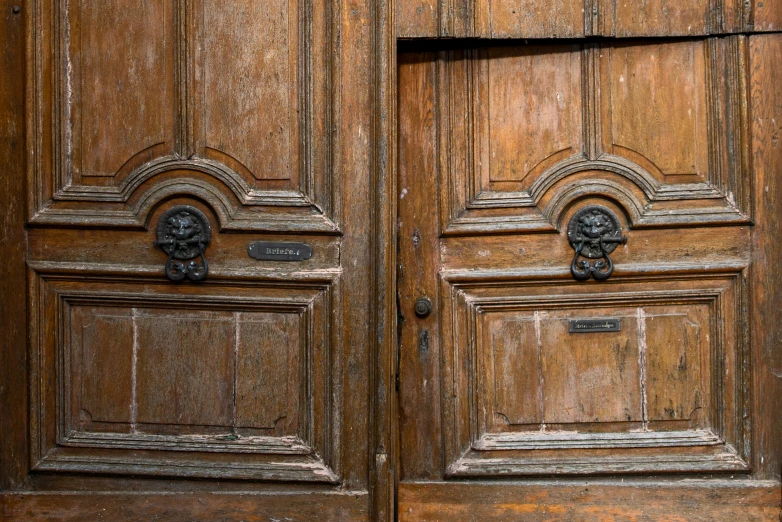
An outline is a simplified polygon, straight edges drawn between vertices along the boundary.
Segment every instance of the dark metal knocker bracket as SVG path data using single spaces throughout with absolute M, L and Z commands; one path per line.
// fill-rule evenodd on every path
M 578 210 L 571 219 L 568 225 L 568 239 L 575 252 L 571 265 L 571 273 L 576 280 L 583 281 L 592 278 L 596 280 L 607 280 L 613 272 L 613 263 L 609 256 L 619 244 L 627 243 L 627 237 L 623 236 L 620 222 L 614 213 L 609 209 L 600 205 L 591 205 Z
M 157 238 L 154 242 L 155 246 L 161 248 L 168 256 L 165 267 L 165 274 L 171 281 L 180 281 L 186 278 L 193 281 L 200 281 L 206 278 L 208 271 L 208 265 L 204 252 L 210 241 L 211 233 L 211 228 L 208 218 L 198 209 L 189 205 L 180 205 L 171 208 L 162 215 L 157 225 Z M 194 259 L 201 257 L 202 264 L 197 263 Z

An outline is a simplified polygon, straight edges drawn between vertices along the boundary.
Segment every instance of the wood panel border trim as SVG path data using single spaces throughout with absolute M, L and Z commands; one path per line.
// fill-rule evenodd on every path
M 370 185 L 372 192 L 372 232 L 373 290 L 371 294 L 370 352 L 372 359 L 370 374 L 371 405 L 369 438 L 372 458 L 369 475 L 371 518 L 377 521 L 397 519 L 398 451 L 398 365 L 396 263 L 397 169 L 397 46 L 395 28 L 396 0 L 379 0 L 374 3 L 374 82 L 373 138 L 374 150 L 372 181 Z
M 6 72 L 0 76 L 0 148 L 0 247 L 3 275 L 0 279 L 0 419 L 2 419 L 0 433 L 0 490 L 11 490 L 23 487 L 26 483 L 27 469 L 26 456 L 28 452 L 27 438 L 23 427 L 27 425 L 27 318 L 25 257 L 26 251 L 26 234 L 24 228 L 25 202 L 25 165 L 24 142 L 25 136 L 24 103 L 25 38 L 24 9 L 17 13 L 13 10 L 20 2 L 4 0 L 0 2 L 0 31 L 4 41 L 0 55 L 0 69 Z
M 778 520 L 781 494 L 779 483 L 767 481 L 689 481 L 620 483 L 616 481 L 597 483 L 579 482 L 566 483 L 538 482 L 525 484 L 513 483 L 452 483 L 430 482 L 401 484 L 399 490 L 399 521 L 435 519 L 453 521 L 470 520 L 488 521 L 516 519 L 544 520 L 550 516 L 558 520 L 759 520 L 771 522 Z

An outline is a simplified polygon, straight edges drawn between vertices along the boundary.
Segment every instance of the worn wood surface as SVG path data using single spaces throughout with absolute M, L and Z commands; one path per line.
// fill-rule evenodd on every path
M 754 262 L 752 271 L 754 312 L 752 320 L 754 393 L 753 414 L 758 420 L 754 441 L 756 449 L 755 462 L 759 476 L 779 480 L 782 473 L 782 416 L 774 413 L 782 410 L 782 351 L 780 347 L 780 311 L 782 307 L 782 297 L 775 260 L 780 254 L 778 237 L 781 232 L 779 219 L 782 202 L 782 99 L 782 73 L 774 60 L 782 54 L 782 34 L 751 36 L 750 41 L 750 72 L 753 169 L 755 173 L 754 193 L 757 216 L 752 239 L 752 247 Z
M 209 2 L 151 2 L 128 9 L 78 3 L 62 4 L 46 0 L 36 0 L 29 5 L 27 63 L 28 176 L 36 181 L 28 186 L 29 221 L 38 224 L 143 225 L 145 216 L 136 203 L 142 200 L 156 204 L 183 191 L 197 192 L 194 176 L 198 171 L 222 183 L 201 185 L 201 190 L 218 197 L 232 218 L 245 222 L 238 227 L 280 231 L 305 230 L 336 233 L 342 220 L 338 158 L 333 125 L 340 126 L 343 113 L 334 106 L 336 93 L 345 87 L 334 83 L 350 81 L 349 91 L 364 92 L 370 87 L 333 73 L 344 63 L 334 47 L 341 30 L 339 10 L 326 2 L 317 2 L 306 8 L 298 1 L 281 1 L 261 8 L 253 2 L 226 5 Z M 188 173 L 184 186 L 172 186 L 179 170 Z
M 753 17 L 752 19 L 754 31 L 761 31 L 778 32 L 782 27 L 782 3 L 778 0 L 754 0 L 753 5 Z
M 751 401 L 747 323 L 751 195 L 744 105 L 747 49 L 745 38 L 671 40 L 579 46 L 568 43 L 497 46 L 403 54 L 399 63 L 399 221 L 400 376 L 401 481 L 447 477 L 494 478 L 521 475 L 749 472 L 751 468 L 751 423 L 744 414 Z M 568 240 L 568 224 L 578 209 L 599 204 L 615 214 L 628 241 L 611 254 L 615 269 L 610 281 L 577 283 L 570 273 L 574 250 Z M 618 320 L 620 332 L 579 334 L 569 330 L 571 320 Z M 434 303 L 432 317 L 416 318 L 411 306 L 423 295 Z
M 436 102 L 434 84 L 436 70 L 432 54 L 406 54 L 401 57 L 399 64 L 399 106 L 411 108 L 400 113 L 398 200 L 399 217 L 397 223 L 398 266 L 397 273 L 399 320 L 400 451 L 401 456 L 400 477 L 424 479 L 437 477 L 431 463 L 441 460 L 439 382 L 440 339 L 438 319 L 440 307 L 436 275 L 439 268 L 437 260 L 438 242 L 437 200 L 431 196 L 437 192 L 438 183 L 433 175 L 437 159 L 436 146 L 437 120 L 432 117 Z M 419 318 L 414 311 L 417 299 L 429 299 L 433 307 L 432 316 Z
M 0 257 L 3 264 L 0 325 L 0 479 L 2 519 L 347 519 L 453 519 L 776 520 L 779 516 L 780 438 L 778 361 L 774 272 L 779 78 L 773 62 L 782 52 L 777 35 L 745 36 L 753 31 L 777 32 L 782 19 L 778 0 L 616 1 L 426 0 L 256 3 L 148 2 L 123 9 L 80 2 L 1 3 L 3 71 L 1 85 Z M 213 223 L 209 279 L 202 284 L 170 285 L 161 273 L 166 256 L 152 244 L 157 220 L 167 208 L 180 202 L 197 206 Z M 609 283 L 573 283 L 565 227 L 576 209 L 594 202 L 615 211 L 630 241 L 612 254 L 616 269 Z M 303 241 L 313 246 L 313 257 L 301 263 L 257 262 L 245 253 L 250 240 Z M 490 482 L 502 476 L 618 474 L 658 477 L 628 485 L 612 484 Z M 621 320 L 622 331 L 571 337 L 567 321 L 610 316 Z M 396 68 L 396 37 L 493 38 L 512 42 L 405 43 Z M 432 315 L 418 319 L 412 309 L 419 296 L 433 301 Z M 661 473 L 691 474 L 695 482 L 662 481 Z M 417 483 L 451 477 L 459 483 Z
M 515 483 L 490 484 L 401 483 L 399 493 L 399 521 L 491 521 L 495 520 L 635 522 L 648 521 L 729 521 L 734 520 L 776 522 L 780 515 L 780 489 L 777 483 L 745 483 L 734 485 L 725 482 L 712 485 L 707 483 L 691 484 L 676 481 L 668 483 L 606 484 L 583 482 L 565 485 L 551 483 L 526 485 Z
M 81 493 L 56 494 L 0 494 L 0 519 L 10 522 L 36 520 L 45 520 L 54 522 L 101 521 L 146 521 L 177 522 L 185 520 L 201 520 L 258 522 L 272 520 L 309 521 L 313 520 L 336 521 L 358 521 L 368 519 L 367 493 L 307 494 L 260 494 L 247 492 L 239 493 L 195 493 L 189 494 L 173 493 L 165 494 L 149 492 L 135 494 L 129 493 L 93 493 L 86 494 Z
M 0 182 L 0 268 L 3 275 L 0 279 L 0 420 L 0 490 L 16 489 L 24 486 L 27 479 L 26 455 L 28 451 L 27 438 L 24 427 L 27 423 L 27 384 L 26 325 L 27 309 L 24 290 L 26 279 L 25 256 L 26 239 L 24 228 L 24 73 L 24 33 L 23 12 L 14 13 L 13 7 L 19 3 L 5 0 L 0 3 L 0 31 L 3 35 L 0 44 L 0 68 L 7 73 L 0 75 Z
M 371 363 L 370 388 L 373 392 L 370 402 L 370 450 L 374 455 L 374 465 L 370 465 L 369 488 L 372 521 L 393 520 L 396 516 L 396 489 L 398 481 L 399 446 L 398 441 L 398 396 L 396 388 L 398 373 L 396 270 L 397 249 L 394 241 L 397 215 L 396 207 L 397 123 L 396 115 L 397 97 L 397 48 L 395 34 L 395 4 L 393 0 L 381 0 L 374 3 L 374 31 L 376 46 L 374 69 L 374 141 L 375 149 L 371 186 L 373 215 L 372 241 L 373 299 L 370 303 L 370 357 Z
M 458 38 L 575 38 L 587 36 L 608 36 L 627 37 L 650 36 L 687 36 L 734 33 L 752 29 L 751 21 L 754 14 L 756 26 L 759 30 L 773 30 L 779 24 L 779 4 L 777 0 L 748 2 L 733 0 L 693 0 L 685 2 L 665 0 L 445 0 L 398 0 L 396 9 L 397 20 L 397 35 L 401 38 L 439 37 Z
M 388 51 L 392 19 L 382 23 L 373 2 L 278 2 L 259 11 L 256 3 L 152 2 L 127 9 L 43 0 L 25 3 L 18 15 L 7 5 L 3 63 L 17 73 L 2 77 L 3 154 L 9 173 L 27 159 L 27 198 L 21 192 L 25 174 L 3 177 L 3 203 L 8 197 L 8 267 L 2 297 L 16 296 L 15 307 L 2 317 L 16 325 L 3 330 L 3 356 L 2 414 L 13 423 L 2 422 L 2 487 L 38 491 L 156 491 L 162 476 L 177 491 L 247 491 L 211 505 L 209 498 L 155 499 L 146 504 L 98 495 L 52 497 L 29 495 L 5 500 L 3 515 L 26 519 L 55 514 L 59 502 L 63 520 L 82 519 L 105 507 L 107 519 L 218 518 L 233 504 L 236 518 L 256 510 L 257 516 L 344 519 L 368 519 L 369 493 L 385 502 L 383 520 L 393 511 L 393 446 L 387 442 L 390 433 L 393 337 L 386 337 L 386 357 L 374 357 L 375 335 L 370 326 L 388 278 L 378 269 L 390 218 L 373 213 L 375 170 L 384 166 L 374 153 L 376 136 L 389 130 L 373 118 L 380 83 L 366 71 L 377 64 L 375 42 L 382 37 Z M 204 212 L 212 225 L 212 240 L 204 253 L 211 270 L 203 283 L 172 284 L 164 276 L 166 254 L 154 245 L 156 223 L 168 207 L 190 204 Z M 299 263 L 253 260 L 248 254 L 249 243 L 260 240 L 305 242 L 313 248 L 312 258 Z M 24 211 L 26 198 L 30 247 L 24 255 Z M 388 409 L 377 425 L 370 408 Z M 254 497 L 250 492 L 276 493 L 286 498 Z M 394 100 L 385 93 L 386 112 Z

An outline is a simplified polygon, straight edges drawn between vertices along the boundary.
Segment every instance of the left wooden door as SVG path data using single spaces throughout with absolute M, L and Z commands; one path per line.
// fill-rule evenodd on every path
M 27 345 L 3 348 L 23 362 L 12 384 L 27 383 L 26 397 L 8 408 L 14 422 L 2 422 L 4 488 L 36 492 L 5 497 L 3 515 L 12 520 L 48 516 L 119 519 L 239 519 L 247 513 L 364 520 L 368 512 L 369 357 L 365 289 L 371 284 L 369 239 L 362 229 L 369 220 L 369 165 L 370 83 L 355 73 L 370 61 L 368 5 L 343 6 L 324 0 L 153 0 L 117 2 L 86 0 L 33 0 L 15 7 L 3 1 L 5 24 L 25 24 L 26 273 Z M 253 491 L 261 496 L 206 494 Z M 135 494 L 166 491 L 168 496 Z

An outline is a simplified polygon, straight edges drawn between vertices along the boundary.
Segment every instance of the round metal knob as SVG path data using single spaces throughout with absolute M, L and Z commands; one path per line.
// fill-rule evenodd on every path
M 415 302 L 414 311 L 416 316 L 420 318 L 424 318 L 428 317 L 431 313 L 433 307 L 431 301 L 427 298 L 420 298 Z

